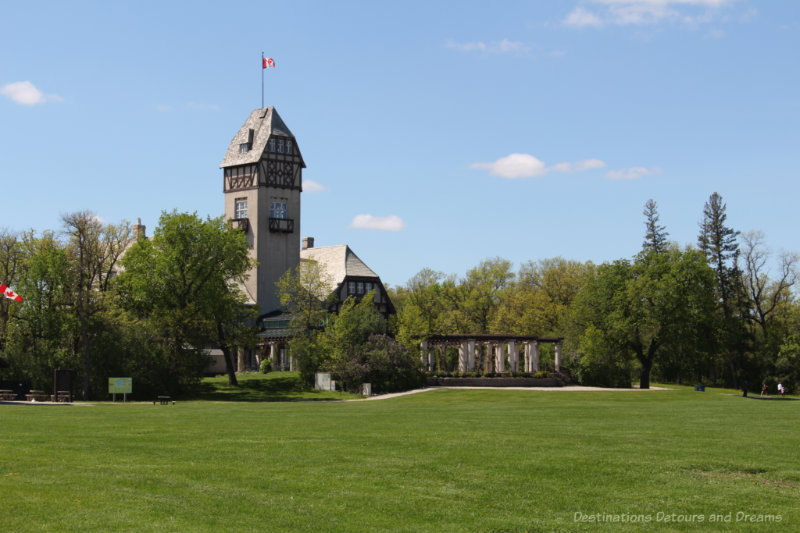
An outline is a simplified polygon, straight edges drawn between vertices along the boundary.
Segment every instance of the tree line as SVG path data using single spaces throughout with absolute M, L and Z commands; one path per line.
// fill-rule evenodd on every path
M 761 232 L 742 233 L 728 226 L 725 202 L 714 192 L 704 206 L 696 244 L 683 247 L 670 241 L 653 199 L 644 204 L 645 233 L 639 254 L 598 265 L 556 257 L 525 262 L 515 271 L 511 262 L 501 258 L 486 259 L 460 277 L 424 268 L 402 286 L 388 288 L 397 313 L 386 322 L 374 308 L 370 295 L 342 303 L 339 313 L 331 313 L 331 285 L 320 265 L 304 261 L 277 284 L 283 308 L 292 316 L 290 350 L 297 359 L 302 377 L 310 383 L 316 370 L 328 370 L 350 390 L 370 381 L 376 391 L 400 390 L 420 384 L 419 342 L 432 334 L 517 334 L 564 338 L 562 366 L 581 383 L 599 385 L 648 387 L 652 379 L 668 382 L 697 382 L 738 387 L 744 382 L 782 381 L 790 392 L 800 384 L 800 308 L 795 294 L 797 255 L 790 253 L 772 255 Z M 256 310 L 248 305 L 240 284 L 251 267 L 245 235 L 219 218 L 200 219 L 196 214 L 164 212 L 151 239 L 137 238 L 128 223 L 108 224 L 86 211 L 62 216 L 62 229 L 40 233 L 0 231 L 0 279 L 24 298 L 23 303 L 0 299 L 0 356 L 12 365 L 3 378 L 28 382 L 33 388 L 49 389 L 55 368 L 72 368 L 84 399 L 105 397 L 108 376 L 133 376 L 136 395 L 177 393 L 199 380 L 209 361 L 206 347 L 222 349 L 230 384 L 237 384 L 232 357 L 238 348 L 253 349 L 257 346 Z M 437 364 L 436 372 L 457 372 L 457 352 L 451 349 Z M 543 345 L 542 364 L 552 366 L 552 346 Z
M 486 259 L 461 278 L 424 268 L 404 285 L 389 291 L 398 313 L 393 325 L 398 339 L 410 348 L 427 335 L 455 333 L 519 334 L 564 337 L 564 367 L 582 383 L 609 386 L 628 386 L 637 378 L 641 387 L 648 387 L 652 379 L 670 382 L 700 382 L 739 388 L 744 383 L 783 382 L 791 391 L 800 381 L 800 308 L 793 290 L 797 279 L 797 254 L 783 253 L 773 258 L 762 232 L 741 233 L 727 225 L 726 205 L 716 192 L 705 203 L 696 244 L 683 247 L 669 240 L 667 230 L 660 222 L 656 201 L 650 199 L 643 208 L 645 231 L 640 252 L 630 259 L 620 259 L 599 265 L 558 258 L 524 262 L 515 273 L 510 262 L 502 258 Z M 457 371 L 455 350 L 437 371 Z M 545 346 L 543 360 L 553 359 Z M 776 263 L 776 273 L 769 270 Z
M 63 215 L 61 231 L 0 232 L 0 280 L 13 287 L 24 298 L 23 302 L 0 300 L 0 356 L 11 365 L 2 375 L 7 380 L 26 382 L 33 388 L 48 390 L 52 385 L 54 368 L 72 368 L 83 399 L 105 398 L 109 377 L 133 376 L 136 397 L 179 392 L 200 378 L 209 361 L 206 346 L 221 347 L 229 373 L 235 383 L 231 353 L 237 346 L 252 347 L 256 344 L 255 312 L 246 306 L 244 295 L 237 285 L 251 266 L 244 234 L 231 228 L 222 217 L 202 219 L 195 214 L 163 212 L 152 239 L 137 238 L 128 222 L 105 223 L 89 211 Z

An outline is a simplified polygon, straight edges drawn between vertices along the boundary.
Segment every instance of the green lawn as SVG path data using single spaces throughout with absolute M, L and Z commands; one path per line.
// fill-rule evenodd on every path
M 551 392 L 488 390 L 438 390 L 382 401 L 332 402 L 223 402 L 193 401 L 164 406 L 145 403 L 48 406 L 0 406 L 0 531 L 640 531 L 646 526 L 631 522 L 575 523 L 576 512 L 620 521 L 636 514 L 651 519 L 648 530 L 800 530 L 800 428 L 800 401 L 753 401 L 718 391 L 701 393 L 683 389 L 669 391 Z M 737 520 L 737 514 L 780 515 L 781 523 L 754 524 Z M 663 522 L 664 515 L 676 519 L 693 514 L 695 522 Z M 712 516 L 732 517 L 730 523 L 709 523 Z

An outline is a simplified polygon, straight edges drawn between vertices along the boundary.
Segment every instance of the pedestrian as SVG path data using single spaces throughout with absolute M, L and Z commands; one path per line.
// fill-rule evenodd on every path
M 784 387 L 781 382 L 778 385 L 778 391 L 780 396 L 783 397 L 784 395 Z
M 766 381 L 765 379 L 762 383 L 762 387 L 761 394 L 762 397 L 766 395 L 767 397 L 768 395 L 768 390 Z
M 747 380 L 744 380 L 742 385 L 743 397 L 747 397 L 748 391 L 748 384 Z

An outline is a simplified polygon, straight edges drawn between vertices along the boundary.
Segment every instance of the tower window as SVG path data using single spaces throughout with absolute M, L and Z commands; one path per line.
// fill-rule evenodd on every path
M 247 143 L 243 143 L 239 145 L 239 153 L 246 153 L 250 151 L 250 145 Z
M 364 286 L 363 282 L 357 282 L 357 293 L 360 294 L 364 294 Z
M 271 152 L 275 152 L 276 148 L 275 147 L 275 143 L 276 145 L 275 139 L 269 139 L 268 146 L 269 144 L 269 151 Z
M 235 198 L 234 218 L 238 219 L 242 219 L 247 218 L 248 213 L 247 212 L 247 198 Z
M 287 219 L 286 202 L 271 202 L 270 209 L 270 217 L 278 219 Z
M 287 140 L 286 143 L 286 153 L 290 155 L 292 155 L 293 151 L 293 144 L 291 140 Z
M 284 151 L 284 142 L 282 139 L 278 139 L 280 140 L 277 140 L 277 152 L 279 153 L 283 153 Z
M 348 284 L 348 294 L 355 294 L 356 292 L 356 286 L 355 282 L 351 281 L 349 281 Z

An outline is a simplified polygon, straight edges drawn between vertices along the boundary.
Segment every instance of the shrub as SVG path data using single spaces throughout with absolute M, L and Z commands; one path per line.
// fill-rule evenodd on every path
M 271 360 L 267 359 L 265 359 L 261 361 L 260 367 L 260 371 L 262 374 L 266 374 L 272 371 L 272 364 Z

